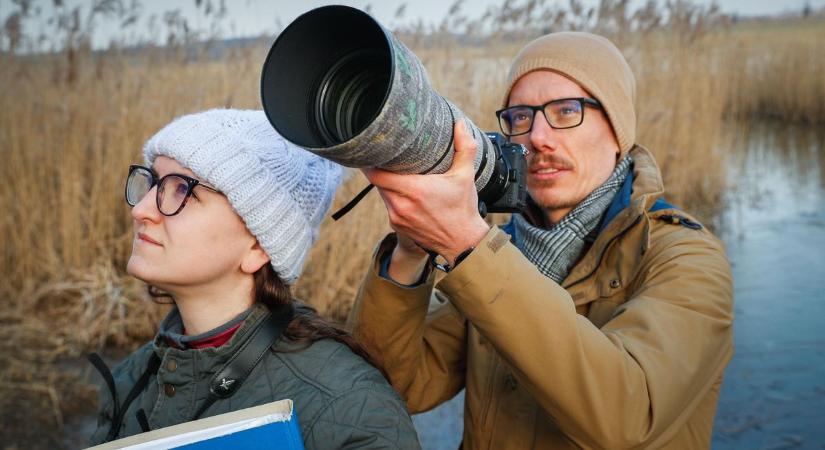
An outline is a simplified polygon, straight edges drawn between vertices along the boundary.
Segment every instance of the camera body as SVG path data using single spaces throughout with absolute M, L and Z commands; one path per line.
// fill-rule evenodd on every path
M 524 146 L 508 142 L 501 134 L 489 131 L 486 136 L 493 145 L 496 157 L 493 173 L 489 182 L 479 193 L 479 211 L 483 217 L 488 213 L 512 213 L 522 211 L 526 206 L 528 192 L 526 183 L 527 169 L 527 163 L 526 159 L 527 151 Z

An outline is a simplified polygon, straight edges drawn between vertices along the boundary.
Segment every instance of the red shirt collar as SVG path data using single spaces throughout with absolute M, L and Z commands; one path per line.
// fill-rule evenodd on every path
M 235 325 L 221 332 L 211 336 L 209 336 L 200 340 L 187 342 L 187 347 L 193 349 L 200 349 L 214 347 L 219 347 L 227 343 L 244 322 L 242 321 Z M 172 340 L 167 338 L 166 341 L 168 345 L 178 348 L 180 347 Z M 185 335 L 185 327 L 181 333 Z

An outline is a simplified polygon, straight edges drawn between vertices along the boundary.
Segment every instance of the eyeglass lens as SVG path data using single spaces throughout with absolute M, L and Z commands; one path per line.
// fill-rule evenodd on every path
M 126 197 L 127 203 L 131 206 L 137 205 L 149 191 L 154 183 L 154 176 L 147 170 L 143 168 L 134 168 L 128 175 L 126 187 Z
M 177 175 L 172 174 L 163 178 L 158 187 L 157 196 L 158 206 L 161 212 L 165 215 L 173 215 L 181 208 L 189 192 L 189 185 L 188 181 Z M 152 188 L 156 182 L 154 175 L 149 171 L 141 166 L 131 171 L 127 180 L 126 192 L 127 202 L 133 207 L 142 200 Z
M 546 119 L 552 128 L 570 128 L 580 125 L 583 119 L 583 108 L 581 102 L 577 99 L 565 99 L 551 102 L 545 105 L 543 111 Z M 505 134 L 510 135 L 517 135 L 526 133 L 532 129 L 533 122 L 535 115 L 535 109 L 524 106 L 516 106 L 502 111 L 500 118 L 501 127 Z
M 175 175 L 169 175 L 164 178 L 160 184 L 158 190 L 158 196 L 160 203 L 159 207 L 162 213 L 168 215 L 176 213 L 180 208 L 186 199 L 189 189 L 189 185 L 187 181 Z

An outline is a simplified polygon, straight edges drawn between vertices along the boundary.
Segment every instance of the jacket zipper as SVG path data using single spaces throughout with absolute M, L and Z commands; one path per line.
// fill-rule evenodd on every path
M 610 238 L 610 240 L 606 243 L 601 252 L 593 269 L 587 274 L 581 278 L 565 287 L 566 290 L 582 282 L 593 275 L 597 271 L 600 266 L 602 260 L 607 250 L 614 241 L 625 234 L 626 232 L 640 222 L 644 214 L 640 214 L 629 226 L 626 227 L 619 233 Z

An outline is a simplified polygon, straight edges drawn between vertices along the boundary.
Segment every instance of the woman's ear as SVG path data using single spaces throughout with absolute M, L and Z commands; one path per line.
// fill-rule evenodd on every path
M 242 260 L 240 267 L 243 273 L 253 274 L 266 264 L 270 263 L 270 258 L 262 248 L 256 239 L 253 245 L 248 251 Z

